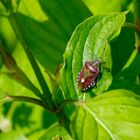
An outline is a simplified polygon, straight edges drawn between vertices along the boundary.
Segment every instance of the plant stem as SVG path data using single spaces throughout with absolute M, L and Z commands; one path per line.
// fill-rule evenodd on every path
M 41 87 L 43 92 L 44 100 L 47 104 L 51 111 L 52 109 L 52 111 L 55 110 L 55 106 L 53 100 L 52 101 L 52 96 L 47 85 L 45 80 L 37 63 L 30 49 L 26 43 L 26 42 L 20 29 L 20 25 L 17 21 L 16 18 L 16 14 L 12 13 L 11 13 L 9 17 L 9 21 L 11 24 L 17 36 L 22 44 L 23 47 L 29 60 L 31 64 L 35 74 Z
M 10 106 L 10 107 L 6 115 L 6 119 L 7 117 L 10 121 L 11 120 L 12 123 L 12 119 L 14 114 L 17 107 L 17 103 L 15 102 L 13 102 Z M 10 101 L 10 99 L 8 100 L 9 97 L 8 97 L 6 102 Z
M 6 97 L 2 99 L 1 100 L 2 103 L 5 103 L 11 101 L 22 101 L 30 103 L 36 104 L 44 108 L 47 108 L 41 100 L 29 97 L 23 96 L 18 96 L 6 95 Z
M 134 23 L 137 28 L 135 28 L 135 45 L 139 52 L 140 52 L 140 7 L 139 9 L 140 5 L 140 0 L 134 0 Z
M 135 30 L 138 30 L 136 25 L 132 23 L 126 22 L 125 22 L 123 26 L 124 27 L 128 27 Z

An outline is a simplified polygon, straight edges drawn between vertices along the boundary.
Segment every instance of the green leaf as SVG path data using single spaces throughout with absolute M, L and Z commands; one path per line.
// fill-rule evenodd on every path
M 109 86 L 109 90 L 120 89 L 126 89 L 130 91 L 132 91 L 137 94 L 140 95 L 140 86 L 137 85 L 132 81 L 125 79 L 120 79 L 122 78 L 118 79 L 120 78 L 114 78 L 110 87 Z
M 61 126 L 60 125 L 59 123 L 57 123 L 53 124 L 51 127 L 50 125 L 50 129 L 49 127 L 46 132 L 45 131 L 44 135 L 43 135 L 38 139 L 41 140 L 62 140 L 60 139 L 68 140 L 72 140 L 72 139 L 65 129 Z
M 118 77 L 119 77 L 132 81 L 130 82 L 135 82 L 136 80 L 136 75 L 137 77 L 140 73 L 140 55 L 136 49 L 135 49 L 132 53 L 130 57 L 120 73 L 119 73 Z
M 48 112 L 39 106 L 33 104 L 17 102 L 15 102 L 13 103 L 4 104 L 4 106 L 0 106 L 0 127 L 3 133 L 4 132 L 9 132 L 11 129 L 15 131 L 13 132 L 21 132 L 27 136 L 27 134 L 29 139 L 30 139 L 34 137 L 35 140 L 35 135 L 36 135 L 36 139 L 37 140 L 41 135 L 47 131 L 45 130 L 53 124 L 53 123 L 57 121 L 57 119 L 55 115 L 49 112 Z M 2 114 L 7 117 L 3 119 L 1 119 L 1 114 Z M 8 118 L 9 122 L 5 121 L 6 118 L 7 120 Z M 14 139 L 10 139 L 10 137 L 9 136 L 9 139 L 12 140 Z M 36 133 L 37 133 L 39 134 L 37 136 Z M 39 133 L 40 130 L 40 135 Z M 11 123 L 11 127 L 10 125 Z M 42 133 L 41 132 L 42 130 Z
M 118 74 L 122 69 L 124 65 L 125 65 L 134 49 L 135 39 L 134 29 L 129 27 L 125 26 L 125 23 L 121 31 L 119 36 L 117 37 L 119 38 L 117 38 L 111 42 L 111 46 L 112 60 L 112 75 L 114 76 Z M 129 12 L 126 17 L 126 22 L 131 23 L 133 23 L 133 14 L 130 12 Z
M 6 8 L 6 9 L 8 12 L 12 10 L 12 1 L 10 0 L 1 0 L 1 2 Z
M 10 24 L 9 23 L 7 18 L 3 16 L 0 15 L 0 28 L 1 26 L 0 31 L 0 38 L 3 42 L 5 48 L 11 53 L 12 53 L 14 49 L 17 44 L 17 40 L 14 32 L 13 31 L 13 30 Z M 2 65 L 1 59 L 0 60 L 0 69 Z M 12 35 L 12 39 L 11 37 Z
M 0 56 L 1 56 L 3 61 L 5 65 L 8 70 L 8 72 L 6 74 L 17 82 L 24 86 L 30 90 L 34 92 L 35 95 L 42 98 L 42 96 L 39 90 L 34 85 L 31 81 L 20 68 L 20 66 L 19 68 L 15 60 L 3 47 L 0 41 Z
M 31 17 L 36 20 L 40 22 L 41 22 L 45 21 L 47 17 L 46 16 L 44 12 L 42 10 L 39 3 L 39 0 L 31 0 L 27 2 L 26 0 L 21 0 L 23 1 L 20 0 L 19 6 L 18 4 L 17 7 L 18 5 L 17 9 L 19 12 L 27 16 Z
M 123 0 L 119 1 L 115 0 L 97 0 L 99 1 L 95 0 L 97 1 L 91 0 L 83 0 L 83 1 L 92 12 L 92 13 L 96 14 L 100 14 L 110 12 L 114 12 L 123 11 L 127 9 L 129 4 L 133 1 L 131 0 Z
M 65 3 L 61 0 L 52 0 L 44 1 L 46 0 L 41 0 L 39 1 L 38 1 L 41 7 L 43 13 L 47 15 L 42 22 L 34 19 L 36 18 L 32 18 L 26 15 L 24 15 L 19 12 L 16 19 L 18 23 L 20 26 L 21 31 L 27 44 L 31 49 L 34 55 L 41 64 L 50 71 L 53 72 L 56 68 L 62 61 L 62 56 L 64 52 L 67 43 L 73 31 L 78 24 L 86 18 L 92 15 L 89 11 L 81 1 L 82 0 L 79 0 L 75 2 L 74 0 L 72 1 L 66 0 Z M 31 2 L 27 7 L 32 6 Z
M 65 99 L 76 99 L 81 98 L 83 94 L 79 89 L 77 86 L 77 76 L 80 70 L 83 66 L 85 62 L 86 61 L 90 61 L 95 59 L 99 59 L 103 62 L 101 65 L 101 77 L 98 83 L 97 82 L 97 87 L 93 89 L 90 91 L 91 97 L 95 94 L 100 94 L 102 93 L 110 86 L 112 78 L 111 77 L 111 69 L 112 65 L 111 58 L 111 54 L 109 44 L 110 40 L 111 40 L 119 34 L 121 27 L 123 24 L 125 20 L 125 13 L 111 13 L 113 14 L 103 15 L 99 15 L 89 18 L 83 22 L 77 27 L 72 36 L 67 46 L 64 56 L 64 65 L 61 71 L 61 76 L 63 95 Z M 88 96 L 88 94 L 85 95 Z
M 12 132 L 5 133 L 1 133 L 0 135 L 0 139 L 3 140 L 17 140 L 15 139 L 20 140 L 29 140 L 20 132 L 10 131 Z
M 114 90 L 110 91 L 105 94 L 98 96 L 87 102 L 80 102 L 76 105 L 80 106 L 78 112 L 73 115 L 71 125 L 71 129 L 74 139 L 79 140 L 83 139 L 84 140 L 98 140 L 96 139 L 103 140 L 103 139 L 110 140 L 127 140 L 131 139 L 135 140 L 139 140 L 140 134 L 140 117 L 139 119 L 140 111 L 140 97 L 136 95 L 132 92 L 125 90 L 120 90 Z
M 132 52 L 132 53 L 128 60 L 122 69 L 120 73 L 118 73 L 118 75 L 114 77 L 113 82 L 112 80 L 112 84 L 109 88 L 109 90 L 112 89 L 125 89 L 130 90 L 134 92 L 139 95 L 140 95 L 139 77 L 140 71 L 140 56 L 136 49 Z
M 0 79 L 1 86 L 0 89 L 0 95 L 1 95 L 6 92 L 7 93 L 10 95 L 22 95 L 26 96 L 35 97 L 32 91 L 26 88 L 22 85 L 17 82 L 16 82 L 10 78 L 6 75 L 5 76 L 5 72 L 7 72 L 7 70 L 4 65 L 1 70 Z M 40 89 L 39 84 L 38 84 L 35 76 L 32 70 L 32 68 L 23 50 L 21 45 L 18 43 L 20 42 L 18 42 L 12 55 L 15 59 L 17 63 L 18 67 L 20 67 L 24 72 L 26 76 L 27 74 L 27 77 L 30 77 L 31 82 L 35 84 L 38 89 Z

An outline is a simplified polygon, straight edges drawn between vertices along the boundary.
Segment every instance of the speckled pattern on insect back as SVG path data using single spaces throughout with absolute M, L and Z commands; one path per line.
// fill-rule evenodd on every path
M 96 60 L 92 61 L 86 61 L 83 67 L 80 71 L 77 77 L 77 81 L 78 87 L 81 89 L 79 90 L 85 91 L 89 89 L 94 87 L 96 84 L 96 82 L 100 74 L 100 69 L 101 61 L 99 60 Z

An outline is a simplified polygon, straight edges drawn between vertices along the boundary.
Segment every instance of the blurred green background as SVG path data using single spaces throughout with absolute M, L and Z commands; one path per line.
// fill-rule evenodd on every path
M 122 1 L 114 0 L 60 0 L 12 0 L 12 8 L 17 11 L 17 20 L 20 26 L 23 35 L 26 42 L 31 49 L 35 57 L 36 58 L 44 76 L 48 82 L 46 71 L 45 73 L 46 69 L 53 74 L 54 74 L 60 63 L 62 63 L 63 54 L 68 41 L 77 25 L 87 18 L 93 15 L 105 13 L 112 12 L 124 11 L 129 9 L 131 13 L 129 13 L 126 21 L 133 22 L 133 11 L 132 0 L 120 0 Z M 44 135 L 46 129 L 53 124 L 57 120 L 54 116 L 42 108 L 36 105 L 19 102 L 10 102 L 0 106 L 0 140 L 12 140 L 16 139 L 21 140 L 27 139 L 34 140 L 39 138 L 43 133 Z M 4 46 L 9 53 L 15 58 L 18 65 L 38 88 L 40 88 L 31 66 L 19 40 L 17 38 L 8 20 L 4 15 L 6 11 L 0 0 L 0 38 L 3 42 Z M 133 50 L 134 38 L 134 33 L 132 29 L 124 28 L 123 29 L 119 37 L 112 44 L 112 52 L 119 52 L 112 54 L 112 56 L 114 63 L 113 70 L 112 74 L 114 75 L 119 72 L 126 62 Z M 5 73 L 7 71 L 0 57 L 0 98 L 2 98 L 6 92 L 11 95 L 22 95 L 32 97 L 36 96 L 28 89 L 19 84 L 8 77 Z M 119 45 L 120 47 L 125 46 L 120 54 Z M 122 56 L 122 61 L 118 63 L 117 60 Z M 127 36 L 123 36 L 125 32 L 127 32 Z M 10 0 L 9 1 L 9 7 L 10 5 Z

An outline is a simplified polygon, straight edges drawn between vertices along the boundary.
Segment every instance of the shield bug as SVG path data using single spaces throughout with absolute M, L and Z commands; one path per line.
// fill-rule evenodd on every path
M 98 58 L 98 60 L 90 61 L 86 61 L 83 67 L 79 73 L 77 77 L 77 83 L 79 88 L 83 91 L 85 91 L 95 86 L 98 78 L 100 74 L 100 68 L 101 62 Z

